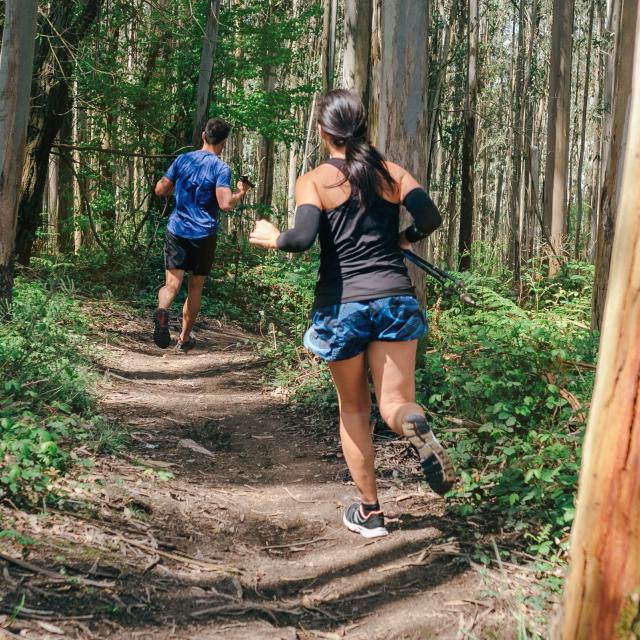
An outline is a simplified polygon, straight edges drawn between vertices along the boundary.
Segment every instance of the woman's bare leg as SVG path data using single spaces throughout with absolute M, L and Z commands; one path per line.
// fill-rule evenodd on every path
M 370 343 L 367 352 L 380 412 L 386 423 L 397 433 L 406 437 L 419 453 L 421 465 L 427 481 L 433 490 L 442 496 L 452 488 L 455 477 L 453 466 L 447 453 L 435 437 L 425 417 L 424 410 L 415 401 L 415 361 L 417 341 L 409 341 L 390 342 L 378 341 Z
M 392 430 L 400 435 L 404 435 L 402 425 L 406 416 L 412 414 L 424 415 L 424 410 L 415 401 L 415 367 L 417 344 L 417 340 L 396 342 L 377 341 L 369 344 L 367 354 L 380 411 L 382 418 Z
M 371 403 L 366 370 L 366 361 L 363 353 L 350 359 L 328 363 L 337 390 L 340 409 L 340 434 L 343 451 L 348 467 L 364 503 L 373 504 L 377 502 L 377 494 L 374 464 L 374 450 L 370 428 Z

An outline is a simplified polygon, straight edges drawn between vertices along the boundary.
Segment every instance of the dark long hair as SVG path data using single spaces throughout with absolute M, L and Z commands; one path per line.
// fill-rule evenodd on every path
M 381 196 L 385 182 L 391 189 L 395 189 L 396 184 L 385 165 L 383 155 L 369 142 L 366 111 L 360 98 L 347 90 L 338 89 L 329 92 L 322 101 L 319 108 L 318 121 L 324 131 L 330 138 L 333 145 L 337 147 L 345 146 L 346 159 L 344 173 L 351 186 L 353 198 L 360 211 L 371 204 L 377 194 Z

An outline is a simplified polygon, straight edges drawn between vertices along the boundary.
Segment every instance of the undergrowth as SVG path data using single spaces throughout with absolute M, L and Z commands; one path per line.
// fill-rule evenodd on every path
M 17 278 L 12 307 L 3 309 L 0 324 L 0 500 L 7 500 L 23 505 L 56 499 L 50 488 L 51 481 L 63 474 L 77 457 L 73 450 L 79 441 L 94 445 L 104 427 L 104 421 L 96 412 L 91 391 L 91 379 L 87 341 L 88 323 L 77 302 L 66 292 L 39 281 Z
M 528 292 L 520 304 L 470 276 L 468 286 L 477 299 L 478 307 L 461 309 L 457 304 L 435 310 L 431 315 L 431 349 L 417 376 L 419 399 L 432 414 L 439 432 L 451 445 L 461 480 L 453 496 L 453 509 L 463 516 L 480 511 L 499 521 L 505 528 L 521 533 L 530 552 L 545 556 L 564 546 L 574 514 L 574 495 L 577 483 L 583 437 L 594 378 L 597 337 L 589 330 L 591 266 L 569 265 L 552 280 L 527 271 Z

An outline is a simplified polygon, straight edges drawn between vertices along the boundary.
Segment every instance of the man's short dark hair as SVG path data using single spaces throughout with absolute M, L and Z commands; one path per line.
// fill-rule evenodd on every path
M 231 125 L 222 118 L 216 117 L 208 120 L 205 126 L 205 130 L 204 131 L 206 142 L 211 145 L 216 145 L 226 140 L 231 129 Z

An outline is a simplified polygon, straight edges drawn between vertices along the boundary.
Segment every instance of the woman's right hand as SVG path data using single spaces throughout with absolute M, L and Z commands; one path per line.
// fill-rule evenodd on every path
M 407 240 L 405 232 L 404 231 L 400 233 L 399 238 L 399 245 L 401 250 L 407 250 L 411 251 L 412 249 L 412 243 Z
M 249 237 L 250 244 L 269 249 L 277 249 L 277 240 L 280 235 L 280 231 L 272 223 L 267 220 L 258 220 L 256 223 L 254 228 Z

